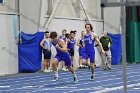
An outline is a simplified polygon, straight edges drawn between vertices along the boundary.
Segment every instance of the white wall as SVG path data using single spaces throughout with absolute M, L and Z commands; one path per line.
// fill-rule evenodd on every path
M 108 7 L 104 9 L 104 15 L 105 27 L 105 31 L 109 32 L 113 34 L 117 34 L 120 33 L 120 7 Z M 113 27 L 110 27 L 111 26 Z
M 1 25 L 0 30 L 0 77 L 1 75 L 14 74 L 18 72 L 18 57 L 17 59 L 18 52 L 18 48 L 16 44 L 16 42 L 14 38 L 13 23 L 13 15 L 1 14 L 0 15 L 0 27 Z
M 37 30 L 38 25 L 39 13 L 40 9 L 39 11 L 40 4 L 40 0 L 20 0 L 20 11 L 21 15 L 24 15 L 20 17 L 20 25 L 21 31 L 25 31 L 23 32 L 28 33 L 32 34 L 36 33 L 38 29 Z M 25 16 L 27 17 L 24 17 Z
M 100 8 L 101 1 L 100 0 L 96 0 L 97 3 L 96 4 L 97 9 L 96 7 L 97 10 L 96 11 L 97 15 L 96 13 L 97 16 L 97 19 L 101 19 L 101 6 Z
M 71 17 L 76 18 L 76 12 L 74 6 L 77 4 L 77 0 L 61 0 L 56 11 L 54 15 L 56 16 L 63 17 Z M 95 15 L 95 16 L 90 15 L 89 16 L 91 19 L 95 18 L 93 19 L 97 18 L 95 17 L 97 15 L 97 9 L 96 11 L 97 6 L 97 2 L 100 0 L 81 0 L 86 10 L 87 10 Z M 43 10 L 42 10 L 43 12 L 45 8 L 45 14 L 47 14 L 48 8 L 48 0 L 41 0 L 43 1 L 42 6 L 44 6 Z M 85 18 L 85 15 L 83 11 L 82 7 L 79 9 L 80 13 L 80 18 Z M 57 0 L 53 0 L 54 4 L 56 1 Z
M 121 33 L 120 30 L 120 7 L 105 7 L 104 10 L 104 30 L 113 34 L 116 34 Z M 76 1 L 77 0 L 61 0 L 61 1 L 57 9 L 55 14 L 54 15 L 54 16 L 63 17 L 76 18 L 76 14 L 74 10 L 74 8 L 72 2 L 73 1 L 74 4 Z M 87 11 L 86 11 L 90 18 L 91 19 L 101 19 L 101 13 L 100 0 L 81 0 L 84 6 Z M 46 20 L 43 19 L 43 18 L 46 14 L 48 7 L 47 9 L 48 5 L 47 7 L 48 0 L 43 0 L 42 4 L 42 8 L 41 11 L 42 9 L 41 25 L 43 25 Z M 79 9 L 80 13 L 80 18 L 85 19 L 85 14 L 84 14 L 82 9 L 83 8 Z M 55 2 L 55 0 L 54 0 L 54 4 Z
M 76 14 L 74 8 L 72 4 L 72 0 L 61 0 L 59 5 L 56 11 L 55 16 L 59 16 L 68 17 L 76 17 Z
M 97 12 L 98 12 L 97 8 L 97 4 L 99 0 L 81 0 L 84 7 L 86 11 L 86 12 L 88 15 L 90 19 L 97 19 Z M 82 11 L 84 10 L 80 10 L 81 14 L 81 18 L 86 18 L 85 15 L 86 14 Z
M 11 11 L 8 7 L 12 8 L 10 9 L 15 9 L 15 0 L 2 0 L 4 1 L 3 5 L 0 5 L 0 13 L 1 11 L 4 12 L 11 12 Z

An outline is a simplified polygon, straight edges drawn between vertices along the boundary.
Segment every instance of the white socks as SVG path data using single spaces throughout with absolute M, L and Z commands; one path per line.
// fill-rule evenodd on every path
M 55 73 L 55 77 L 58 77 L 58 72 L 56 71 L 57 72 L 53 72 Z
M 77 74 L 73 73 L 73 76 L 76 77 L 76 75 Z

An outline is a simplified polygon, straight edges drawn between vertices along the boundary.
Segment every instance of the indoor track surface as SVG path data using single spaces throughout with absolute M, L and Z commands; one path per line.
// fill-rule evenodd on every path
M 96 68 L 95 75 L 95 79 L 94 81 L 90 81 L 90 75 L 89 69 L 77 69 L 76 71 L 78 78 L 79 81 L 76 85 L 73 81 L 73 77 L 70 72 L 66 71 L 59 71 L 59 80 L 57 81 L 53 81 L 54 76 L 53 72 L 47 73 L 40 72 L 34 73 L 20 74 L 2 77 L 0 77 L 0 93 L 123 93 L 123 85 L 122 70 L 122 65 L 113 65 L 113 69 L 111 70 L 104 71 L 104 70 L 100 68 Z M 127 66 L 127 71 L 128 89 L 128 93 L 140 93 L 140 64 L 130 64 L 128 65 Z

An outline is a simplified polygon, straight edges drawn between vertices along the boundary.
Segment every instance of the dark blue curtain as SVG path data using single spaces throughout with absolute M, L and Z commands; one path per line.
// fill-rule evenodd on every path
M 122 46 L 122 34 L 115 34 L 107 33 L 107 35 L 111 37 L 113 43 L 112 44 L 111 49 L 112 59 L 112 63 L 113 65 L 120 64 L 121 60 Z
M 19 66 L 19 70 L 20 74 L 22 72 L 35 72 L 41 69 L 42 53 L 42 48 L 40 47 L 40 43 L 44 36 L 44 32 L 38 32 L 35 34 L 27 34 L 22 32 L 21 35 L 22 40 L 22 44 L 19 44 L 18 47 L 18 56 Z
M 0 0 L 0 3 L 3 3 L 3 0 Z

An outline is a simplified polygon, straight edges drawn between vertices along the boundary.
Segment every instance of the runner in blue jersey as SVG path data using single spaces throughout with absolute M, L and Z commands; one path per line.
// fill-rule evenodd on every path
M 98 43 L 102 53 L 104 53 L 103 47 L 102 46 L 96 34 L 95 33 L 91 33 L 93 29 L 93 28 L 91 24 L 86 24 L 85 27 L 86 31 L 86 35 L 84 36 L 85 50 L 85 54 L 83 55 L 83 59 L 86 59 L 82 61 L 84 62 L 83 63 L 88 65 L 88 62 L 86 61 L 89 57 L 90 61 L 91 75 L 91 76 L 90 80 L 94 80 L 94 76 L 95 62 L 95 55 L 94 42 L 96 41 Z
M 58 39 L 57 34 L 56 32 L 52 32 L 50 33 L 50 37 L 52 40 L 51 41 L 54 46 L 56 49 L 57 53 L 55 57 L 54 56 L 52 64 L 53 68 L 54 73 L 55 71 L 55 76 L 54 81 L 58 80 L 58 68 L 57 70 L 58 65 L 57 67 L 58 62 L 62 61 L 62 59 L 65 63 L 65 64 L 70 72 L 72 73 L 74 78 L 74 82 L 77 83 L 78 82 L 76 74 L 74 69 L 71 65 L 70 55 L 69 54 L 67 49 L 66 44 L 63 39 Z
M 73 67 L 74 54 L 74 50 L 76 42 L 76 39 L 74 37 L 74 33 L 76 32 L 72 31 L 70 33 L 70 38 L 66 41 L 68 41 L 67 44 L 68 52 L 70 53 L 72 65 Z
M 84 44 L 84 39 L 85 31 L 82 31 L 81 34 L 81 36 L 78 40 L 77 44 L 79 47 L 78 52 L 79 50 L 79 61 L 78 59 L 79 63 L 79 69 L 83 68 L 82 67 L 82 57 L 85 51 Z
M 67 31 L 64 29 L 62 30 L 62 34 L 59 38 L 64 40 L 64 41 L 66 44 L 67 46 L 67 40 L 66 36 L 65 36 Z M 65 63 L 66 62 L 62 61 L 62 69 L 63 71 L 67 71 L 66 66 L 65 68 Z
M 65 36 L 67 31 L 64 29 L 63 31 L 62 29 L 62 34 L 59 38 L 64 40 L 65 44 L 66 42 L 66 38 L 67 40 L 66 36 Z

